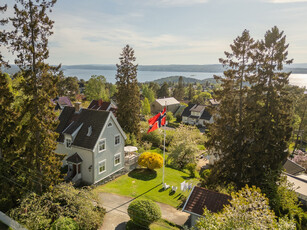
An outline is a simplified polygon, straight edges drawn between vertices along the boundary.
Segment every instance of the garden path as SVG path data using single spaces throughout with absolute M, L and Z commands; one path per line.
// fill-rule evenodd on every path
M 134 200 L 135 198 L 128 197 L 109 193 L 99 192 L 99 199 L 103 207 L 106 208 L 106 213 L 103 224 L 100 230 L 114 230 L 112 229 L 121 230 L 125 230 L 125 223 L 130 219 L 127 213 L 128 205 L 129 207 L 130 202 Z M 157 202 L 156 203 L 160 206 L 162 214 L 162 218 L 172 222 L 178 225 L 182 225 L 189 219 L 189 214 L 181 211 L 181 209 L 177 210 L 177 209 L 169 205 Z

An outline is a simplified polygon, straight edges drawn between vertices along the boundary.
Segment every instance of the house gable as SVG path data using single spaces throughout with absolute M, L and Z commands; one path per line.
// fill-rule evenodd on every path
M 104 138 L 105 138 L 105 131 L 108 132 L 108 128 L 113 127 L 115 126 L 118 130 L 118 133 L 122 135 L 123 141 L 127 139 L 126 135 L 119 124 L 113 113 L 110 113 L 110 114 L 107 119 L 106 118 L 105 124 L 100 133 L 96 143 L 93 148 L 92 150 L 94 151 L 98 146 L 99 141 Z M 109 127 L 110 122 L 113 125 Z

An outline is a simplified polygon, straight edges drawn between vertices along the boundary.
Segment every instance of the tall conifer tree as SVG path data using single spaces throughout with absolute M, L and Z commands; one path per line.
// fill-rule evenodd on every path
M 285 88 L 288 83 L 289 73 L 282 72 L 284 64 L 289 64 L 292 60 L 287 61 L 287 47 L 284 34 L 274 27 L 265 34 L 264 40 L 255 43 L 246 30 L 241 37 L 236 38 L 231 46 L 232 53 L 225 52 L 227 58 L 219 60 L 229 69 L 224 72 L 224 77 L 214 77 L 221 82 L 221 89 L 215 92 L 216 98 L 221 103 L 218 108 L 213 109 L 215 122 L 210 128 L 210 139 L 206 145 L 219 156 L 219 161 L 214 165 L 211 180 L 222 182 L 234 182 L 239 188 L 246 184 L 259 186 L 266 192 L 273 194 L 274 186 L 280 174 L 281 165 L 287 156 L 287 143 L 291 134 L 290 124 L 291 120 L 291 101 Z M 249 83 L 250 87 L 244 87 L 244 82 Z
M 248 144 L 246 141 L 249 131 L 245 129 L 246 115 L 246 107 L 247 87 L 243 87 L 243 83 L 252 75 L 254 67 L 252 56 L 252 51 L 255 47 L 255 42 L 250 36 L 248 31 L 244 30 L 241 36 L 237 37 L 231 46 L 231 52 L 225 52 L 226 59 L 221 58 L 220 61 L 227 70 L 224 72 L 224 77 L 215 76 L 216 80 L 221 82 L 221 88 L 215 91 L 216 99 L 221 102 L 215 115 L 215 121 L 211 127 L 211 137 L 209 140 L 208 145 L 213 151 L 217 151 L 221 160 L 215 168 L 215 175 L 222 181 L 233 181 L 238 184 L 242 183 L 242 185 L 248 182 L 248 178 L 244 178 L 249 176 L 246 172 L 249 166 L 248 159 L 248 154 L 245 150 Z
M 22 126 L 18 133 L 18 139 L 15 139 L 15 143 L 22 143 L 23 147 L 18 155 L 17 153 L 11 156 L 12 164 L 17 166 L 22 164 L 24 171 L 36 177 L 27 176 L 24 180 L 25 189 L 42 193 L 45 189 L 58 183 L 60 179 L 60 170 L 61 162 L 59 156 L 55 154 L 57 133 L 55 131 L 58 122 L 50 100 L 56 96 L 56 84 L 58 80 L 56 73 L 60 66 L 56 67 L 51 67 L 45 62 L 49 55 L 48 44 L 48 38 L 52 33 L 53 21 L 48 17 L 47 12 L 51 10 L 56 1 L 38 0 L 34 1 L 30 0 L 17 0 L 14 7 L 15 13 L 14 17 L 10 18 L 14 28 L 10 36 L 9 42 L 11 50 L 18 55 L 15 62 L 19 67 L 23 76 L 24 80 L 21 84 L 21 89 L 25 95 L 24 104 L 22 110 L 22 117 L 23 121 Z
M 268 184 L 275 186 L 281 170 L 282 164 L 288 155 L 288 142 L 290 139 L 292 130 L 291 125 L 291 120 L 293 113 L 292 99 L 286 87 L 289 82 L 289 78 L 290 72 L 283 72 L 283 66 L 292 63 L 292 59 L 288 61 L 288 44 L 286 44 L 286 37 L 276 26 L 267 31 L 263 39 L 259 43 L 255 59 L 257 63 L 257 67 L 255 75 L 250 81 L 252 85 L 249 93 L 248 110 L 252 111 L 248 115 L 249 124 L 248 128 L 252 130 L 252 140 L 250 148 L 254 156 L 254 165 L 258 167 L 252 167 L 251 174 L 251 181 L 256 181 L 256 185 L 266 189 Z M 268 193 L 267 189 L 263 191 Z
M 127 44 L 123 49 L 123 50 L 120 56 L 120 64 L 115 65 L 117 66 L 116 82 L 118 93 L 117 91 L 116 97 L 118 104 L 117 117 L 118 121 L 125 132 L 133 134 L 138 138 L 140 134 L 140 125 L 139 127 L 140 119 L 140 108 L 141 110 L 140 92 L 137 80 L 137 69 L 138 65 L 133 63 L 137 60 L 134 55 L 134 50 Z

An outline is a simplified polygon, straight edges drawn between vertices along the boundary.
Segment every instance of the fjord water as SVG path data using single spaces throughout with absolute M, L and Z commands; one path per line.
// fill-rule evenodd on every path
M 201 80 L 208 78 L 212 78 L 214 74 L 215 75 L 222 75 L 222 73 L 194 72 L 173 72 L 153 71 L 138 71 L 137 77 L 139 82 L 144 82 L 151 81 L 171 76 L 181 76 L 193 78 Z M 102 75 L 106 77 L 107 82 L 115 83 L 116 82 L 115 78 L 116 70 L 108 70 L 86 69 L 64 69 L 63 71 L 65 76 L 75 76 L 81 79 L 87 80 L 93 75 Z M 302 87 L 307 87 L 307 74 L 291 74 L 289 80 L 291 85 L 296 85 Z

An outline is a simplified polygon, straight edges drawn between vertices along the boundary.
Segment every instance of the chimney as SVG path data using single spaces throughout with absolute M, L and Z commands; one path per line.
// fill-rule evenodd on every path
M 98 101 L 98 105 L 101 106 L 102 106 L 103 101 L 101 100 L 103 99 L 99 99 Z
M 79 112 L 81 109 L 81 102 L 75 102 L 74 104 L 75 108 L 75 112 Z

